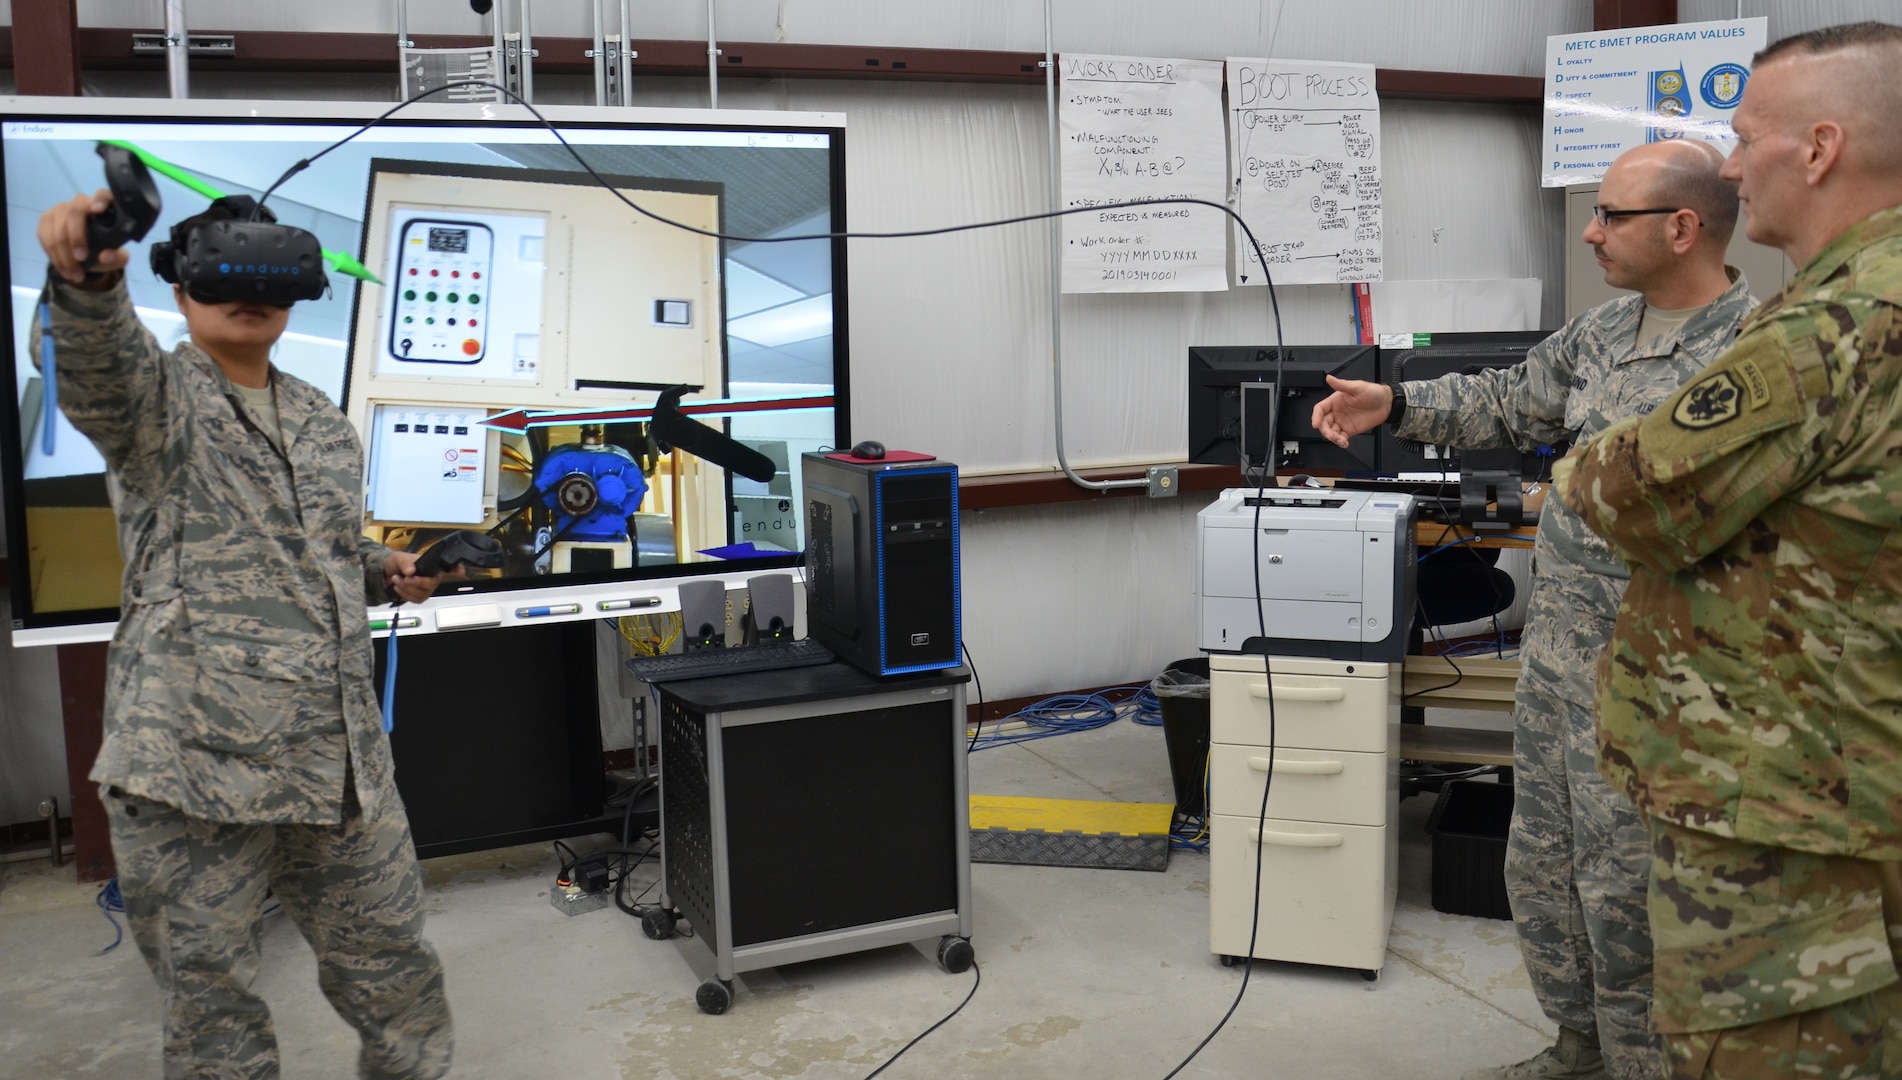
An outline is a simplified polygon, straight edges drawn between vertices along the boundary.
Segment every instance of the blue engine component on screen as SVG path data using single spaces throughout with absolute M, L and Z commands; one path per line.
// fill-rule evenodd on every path
M 627 519 L 636 510 L 647 492 L 647 484 L 636 458 L 622 448 L 590 441 L 584 432 L 584 443 L 554 447 L 535 471 L 535 482 L 545 504 L 558 513 L 557 531 L 565 541 L 623 542 L 628 540 Z

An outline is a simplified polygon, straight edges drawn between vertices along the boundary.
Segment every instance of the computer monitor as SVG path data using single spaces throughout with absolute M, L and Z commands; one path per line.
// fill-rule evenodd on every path
M 1523 362 L 1530 348 L 1549 335 L 1514 332 L 1497 334 L 1434 335 L 1433 344 L 1412 349 L 1382 350 L 1381 362 L 1382 380 L 1391 384 L 1409 381 L 1428 381 L 1452 374 L 1472 374 L 1484 370 L 1510 368 Z M 1379 426 L 1379 468 L 1383 474 L 1442 473 L 1454 478 L 1463 470 L 1511 470 L 1529 481 L 1549 477 L 1551 464 L 1570 447 L 1564 442 L 1527 448 L 1508 447 L 1482 450 L 1463 450 L 1457 447 L 1421 443 L 1396 437 L 1387 425 Z
M 128 285 L 138 317 L 166 348 L 184 337 L 170 288 L 147 270 L 146 248 L 208 204 L 207 191 L 258 196 L 300 158 L 312 162 L 268 198 L 280 221 L 314 232 L 329 258 L 330 295 L 296 305 L 274 358 L 278 368 L 314 384 L 346 410 L 366 450 L 365 535 L 416 552 L 457 528 L 494 533 L 509 555 L 499 574 L 454 587 L 489 594 L 532 589 L 540 606 L 555 593 L 797 566 L 804 543 L 794 506 L 802 452 L 849 444 L 844 306 L 846 244 L 833 238 L 753 244 L 704 234 L 779 237 L 844 230 L 844 119 L 834 114 L 542 107 L 591 167 L 640 208 L 701 230 L 689 232 L 643 216 L 600 185 L 547 129 L 518 107 L 416 104 L 357 134 L 386 105 L 367 103 L 0 98 L 0 173 L 12 213 L 4 224 L 13 362 L 0 365 L 0 463 L 16 643 L 85 639 L 72 632 L 116 620 L 123 569 L 100 456 L 48 401 L 26 346 L 47 264 L 32 227 L 44 208 L 103 185 L 97 142 L 119 140 L 150 156 L 164 210 L 144 243 L 132 245 Z M 649 423 L 663 390 L 688 385 L 680 410 L 748 445 L 775 466 L 769 479 L 729 474 L 699 442 L 659 438 Z M 567 595 L 593 613 L 595 594 Z
M 1372 433 L 1352 438 L 1347 448 L 1338 447 L 1320 435 L 1311 422 L 1312 407 L 1331 391 L 1325 377 L 1369 381 L 1378 380 L 1378 349 L 1368 346 L 1201 346 L 1188 349 L 1188 459 L 1196 463 L 1243 466 L 1254 471 L 1272 462 L 1273 467 L 1350 472 L 1376 471 L 1378 439 Z M 1269 416 L 1279 409 L 1273 453 L 1268 446 Z

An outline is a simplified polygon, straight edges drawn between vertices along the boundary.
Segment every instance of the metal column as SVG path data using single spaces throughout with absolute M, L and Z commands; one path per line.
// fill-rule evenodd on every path
M 178 99 L 189 98 L 189 70 L 188 57 L 189 41 L 185 13 L 185 0 L 164 0 L 164 20 L 168 81 L 171 97 Z

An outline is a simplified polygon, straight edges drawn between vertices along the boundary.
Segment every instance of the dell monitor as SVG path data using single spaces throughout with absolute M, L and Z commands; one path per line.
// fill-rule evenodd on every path
M 1411 349 L 1383 350 L 1381 366 L 1384 381 L 1390 384 L 1436 379 L 1451 374 L 1474 374 L 1482 371 L 1513 368 L 1524 361 L 1530 348 L 1545 336 L 1521 333 L 1434 335 L 1434 344 Z M 1563 441 L 1530 446 L 1472 450 L 1401 439 L 1385 424 L 1378 429 L 1380 471 L 1387 474 L 1437 473 L 1453 477 L 1465 470 L 1512 470 L 1529 481 L 1548 477 L 1552 462 L 1565 453 L 1569 444 Z M 1458 343 L 1442 344 L 1449 339 Z
M 1371 433 L 1350 438 L 1348 448 L 1338 447 L 1315 430 L 1311 418 L 1313 406 L 1332 391 L 1325 377 L 1371 381 L 1378 379 L 1378 350 L 1370 346 L 1199 346 L 1188 350 L 1188 458 L 1193 463 L 1239 465 L 1250 472 L 1266 468 L 1269 475 L 1282 468 L 1365 473 L 1377 469 L 1377 438 Z M 1278 412 L 1273 439 L 1279 446 L 1269 447 L 1270 418 Z

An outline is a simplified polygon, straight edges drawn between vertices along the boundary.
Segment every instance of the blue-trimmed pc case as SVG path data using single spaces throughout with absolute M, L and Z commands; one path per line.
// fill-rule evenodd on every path
M 950 668 L 961 664 L 961 609 L 957 466 L 933 459 L 895 461 L 856 459 L 847 454 L 804 454 L 802 463 L 805 510 L 807 611 L 808 635 L 863 671 L 882 676 Z

